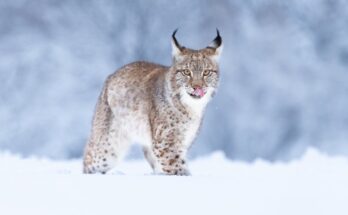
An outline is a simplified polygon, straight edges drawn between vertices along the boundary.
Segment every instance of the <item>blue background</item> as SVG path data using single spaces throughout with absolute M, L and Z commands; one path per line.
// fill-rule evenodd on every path
M 204 0 L 198 1 L 124 1 L 54 0 L 48 1 L 13 0 L 0 2 L 0 150 L 25 155 L 36 155 L 62 159 L 80 157 L 90 130 L 93 111 L 104 81 L 107 76 L 123 65 L 138 60 L 145 60 L 167 65 L 171 65 L 171 51 L 170 36 L 174 29 L 179 28 L 177 38 L 182 45 L 197 49 L 205 47 L 216 36 L 215 27 L 219 28 L 224 42 L 224 50 L 221 60 L 221 81 L 218 93 L 208 107 L 201 132 L 190 153 L 191 157 L 201 156 L 221 149 L 229 158 L 248 161 L 258 158 L 287 161 L 301 156 L 309 146 L 331 155 L 348 155 L 348 2 L 341 0 L 278 1 L 274 0 L 248 1 L 243 0 L 215 1 Z M 131 155 L 136 158 L 142 155 L 133 149 Z

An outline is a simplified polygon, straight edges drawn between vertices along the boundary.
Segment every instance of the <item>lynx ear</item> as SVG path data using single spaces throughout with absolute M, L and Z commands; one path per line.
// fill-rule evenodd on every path
M 178 29 L 177 29 L 173 32 L 172 37 L 172 56 L 174 59 L 178 59 L 180 57 L 182 50 L 183 47 L 179 44 L 175 37 L 175 35 Z
M 216 29 L 217 31 L 217 35 L 215 39 L 209 44 L 207 48 L 212 49 L 214 50 L 215 54 L 214 53 L 213 58 L 217 61 L 218 61 L 222 52 L 223 48 L 222 38 L 221 37 L 218 29 Z

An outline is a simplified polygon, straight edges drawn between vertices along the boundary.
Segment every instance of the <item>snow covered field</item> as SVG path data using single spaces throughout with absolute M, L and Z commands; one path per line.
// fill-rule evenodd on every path
M 25 159 L 6 153 L 0 153 L 0 214 L 6 215 L 13 214 L 43 214 L 47 215 L 58 214 L 174 214 L 272 214 L 311 215 L 328 214 L 333 215 L 348 214 L 348 158 L 338 157 L 328 157 L 310 148 L 302 159 L 288 163 L 279 163 L 273 164 L 260 160 L 251 164 L 229 161 L 220 153 L 215 153 L 210 156 L 191 161 L 191 169 L 193 176 L 185 177 L 152 175 L 149 166 L 144 160 L 128 161 L 122 162 L 116 170 L 106 175 L 81 175 L 81 160 L 56 161 L 34 158 Z

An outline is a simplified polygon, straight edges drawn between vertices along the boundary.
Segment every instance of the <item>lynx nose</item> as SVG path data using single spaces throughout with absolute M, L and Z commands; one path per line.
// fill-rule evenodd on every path
M 198 89 L 202 89 L 202 86 L 198 85 L 194 85 L 193 88 L 194 90 Z

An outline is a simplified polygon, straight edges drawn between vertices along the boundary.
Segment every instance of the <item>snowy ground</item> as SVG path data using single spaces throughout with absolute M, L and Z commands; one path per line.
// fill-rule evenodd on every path
M 302 159 L 288 163 L 279 163 L 273 164 L 262 161 L 257 161 L 251 164 L 227 161 L 221 153 L 216 153 L 190 162 L 192 177 L 160 176 L 152 175 L 149 166 L 144 160 L 130 161 L 125 161 L 114 171 L 106 175 L 81 175 L 81 160 L 63 161 L 53 161 L 44 159 L 32 158 L 25 159 L 5 153 L 0 153 L 0 214 L 6 215 L 13 214 L 33 214 L 37 215 L 68 214 L 161 214 L 240 214 L 291 215 L 315 215 L 326 214 L 335 215 L 348 215 L 348 158 L 334 157 L 328 157 L 310 149 Z

